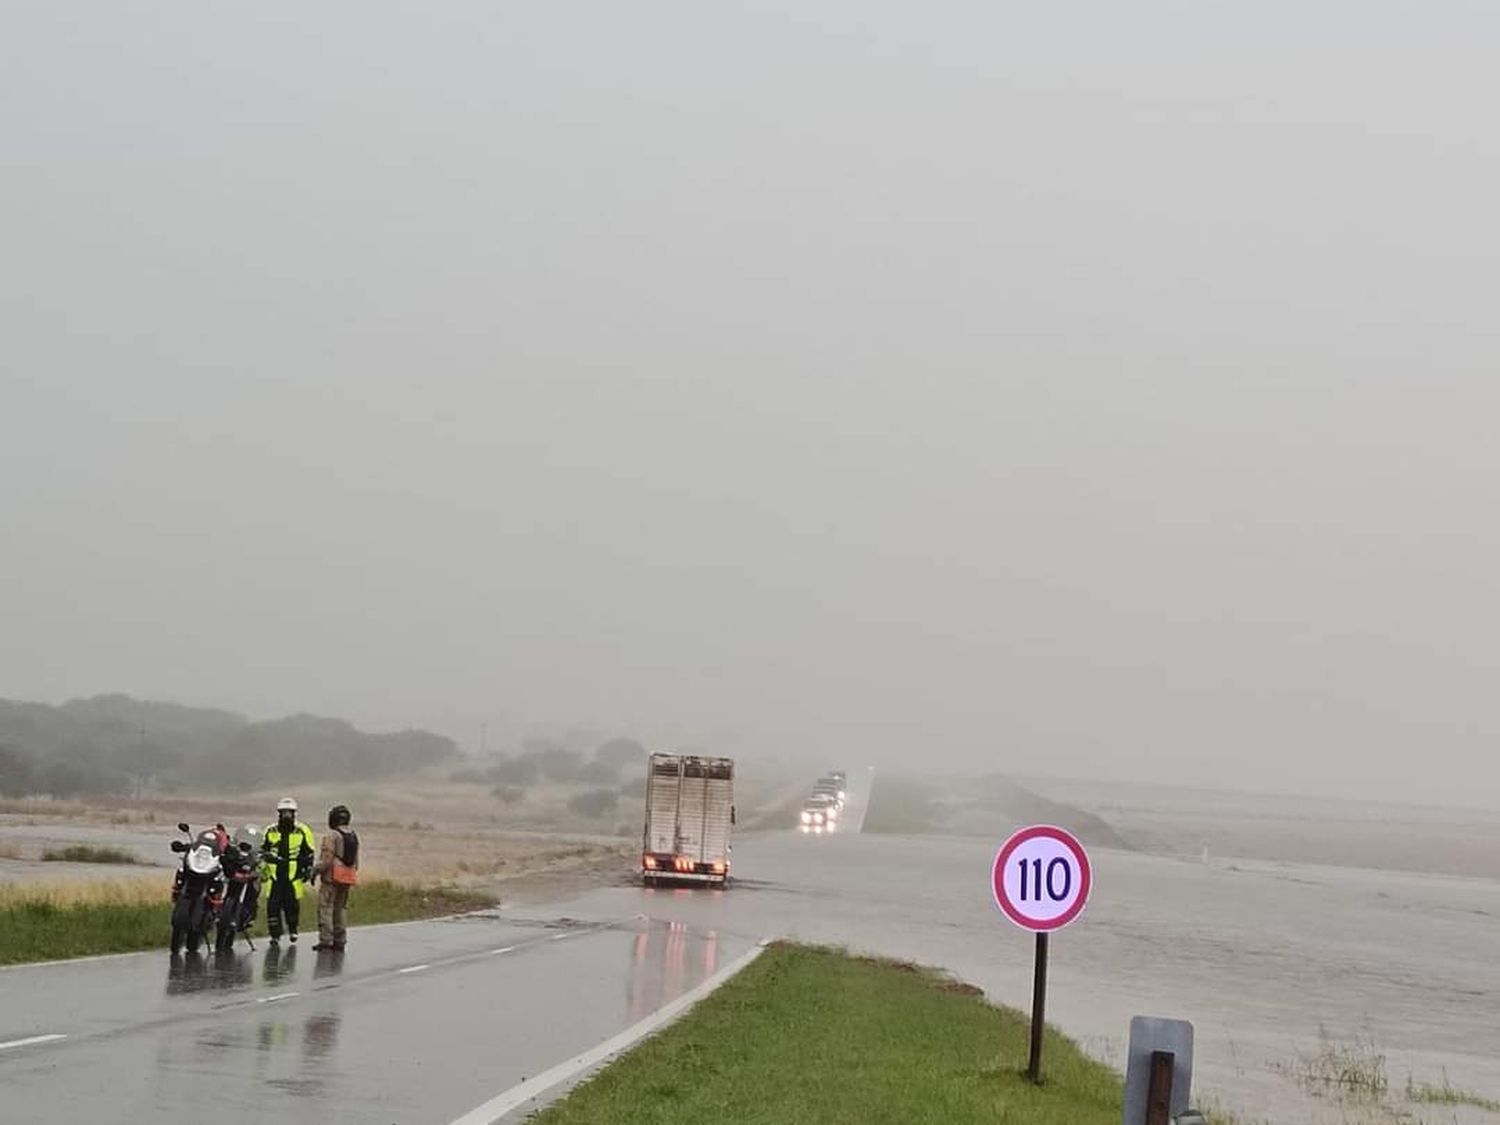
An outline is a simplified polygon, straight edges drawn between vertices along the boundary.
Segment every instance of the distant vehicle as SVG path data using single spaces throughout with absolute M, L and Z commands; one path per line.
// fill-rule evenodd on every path
M 812 797 L 827 797 L 837 802 L 841 809 L 845 798 L 845 790 L 843 784 L 830 777 L 819 778 L 812 790 Z
M 647 886 L 660 882 L 691 882 L 725 886 L 730 881 L 731 859 L 730 833 L 736 819 L 733 793 L 734 763 L 730 758 L 659 754 L 649 757 L 642 859 L 642 880 Z
M 838 794 L 841 800 L 847 798 L 847 779 L 845 771 L 831 771 L 828 775 L 829 779 L 837 783 L 838 789 Z
M 799 825 L 801 831 L 815 834 L 836 831 L 840 810 L 837 799 L 831 796 L 815 796 L 804 802 Z

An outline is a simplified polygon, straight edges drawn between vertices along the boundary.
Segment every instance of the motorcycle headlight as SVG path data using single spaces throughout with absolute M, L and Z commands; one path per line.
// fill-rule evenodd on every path
M 193 848 L 187 858 L 187 865 L 190 871 L 197 875 L 203 876 L 211 874 L 219 868 L 219 862 L 212 849 L 203 845 Z

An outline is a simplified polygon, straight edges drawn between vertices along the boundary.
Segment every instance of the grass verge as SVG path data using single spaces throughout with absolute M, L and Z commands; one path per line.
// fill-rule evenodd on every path
M 1500 1101 L 1466 1090 L 1453 1087 L 1445 1077 L 1441 1085 L 1408 1079 L 1404 1095 L 1408 1101 L 1415 1104 L 1469 1106 L 1492 1112 L 1500 1112 Z
M 34 886 L 0 887 L 0 965 L 164 948 L 169 940 L 169 875 L 158 879 L 39 888 Z M 372 878 L 352 890 L 348 916 L 352 925 L 413 920 L 484 908 L 495 903 L 493 895 L 442 885 L 419 885 Z M 316 932 L 314 892 L 303 899 L 304 929 Z M 255 933 L 264 934 L 264 894 Z
M 59 862 L 136 865 L 140 862 L 135 855 L 123 849 L 115 847 L 78 844 L 64 847 L 60 849 L 46 849 L 41 856 L 42 861 Z
M 1122 1091 L 1119 1075 L 1084 1056 L 1072 1041 L 1049 1029 L 1045 1048 L 1043 1085 L 1033 1086 L 1023 1076 L 1028 1047 L 1029 1020 L 1016 1011 L 992 1006 L 974 989 L 910 964 L 854 957 L 829 949 L 778 943 L 675 1024 L 636 1048 L 535 1118 L 535 1125 L 579 1125 L 628 1121 L 635 1125 L 673 1125 L 711 1121 L 725 1125 L 884 1125 L 1002 1123 L 1033 1125 L 1119 1125 Z

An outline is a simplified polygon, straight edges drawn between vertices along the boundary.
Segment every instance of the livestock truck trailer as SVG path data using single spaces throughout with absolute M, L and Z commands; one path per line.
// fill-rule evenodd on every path
M 730 834 L 736 820 L 733 789 L 735 764 L 728 758 L 658 753 L 650 755 L 646 790 L 642 861 L 642 877 L 645 884 L 680 882 L 726 886 L 730 880 L 731 858 Z

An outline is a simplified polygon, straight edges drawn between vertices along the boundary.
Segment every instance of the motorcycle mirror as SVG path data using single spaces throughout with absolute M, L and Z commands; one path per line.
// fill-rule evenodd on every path
M 177 826 L 178 830 L 185 833 L 190 832 L 190 828 L 188 824 L 184 822 L 179 822 Z
M 187 844 L 182 841 L 175 840 L 171 842 L 170 848 L 174 852 L 182 852 L 186 850 Z

